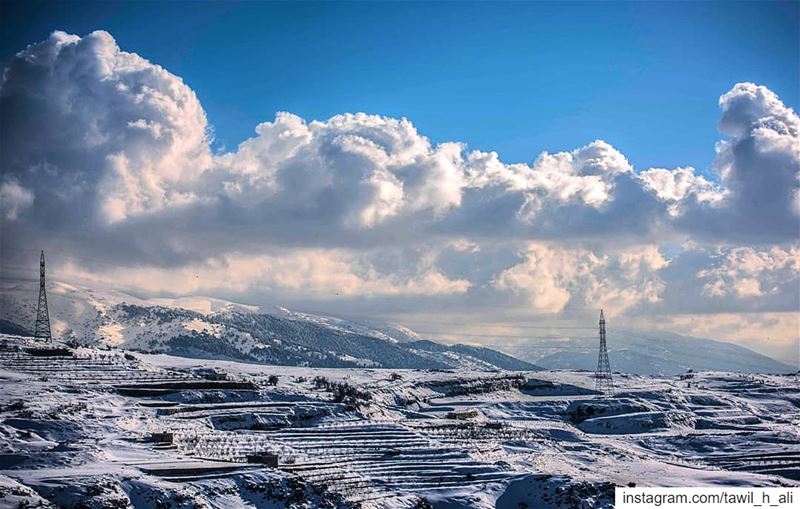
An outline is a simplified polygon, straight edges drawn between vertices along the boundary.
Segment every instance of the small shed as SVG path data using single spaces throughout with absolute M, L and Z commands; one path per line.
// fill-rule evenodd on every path
M 194 370 L 195 374 L 207 380 L 220 381 L 226 381 L 230 379 L 229 374 L 223 370 L 214 366 L 213 368 L 202 368 Z
M 254 463 L 268 466 L 274 468 L 278 468 L 278 456 L 274 454 L 268 453 L 257 453 L 252 455 L 248 455 L 246 458 L 248 463 Z
M 466 420 L 475 418 L 479 415 L 477 409 L 467 409 L 463 410 L 459 410 L 450 412 L 446 415 L 448 419 L 462 420 Z
M 158 432 L 154 433 L 151 433 L 149 441 L 156 444 L 165 445 L 169 445 L 173 444 L 174 438 L 174 434 L 170 432 Z
M 74 355 L 70 349 L 61 347 L 54 347 L 52 348 L 42 347 L 40 348 L 30 348 L 26 349 L 27 353 L 35 357 L 71 357 Z

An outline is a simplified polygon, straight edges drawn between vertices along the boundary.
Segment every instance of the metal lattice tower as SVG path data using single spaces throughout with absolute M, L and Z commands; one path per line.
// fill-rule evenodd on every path
M 595 375 L 596 381 L 596 389 L 603 396 L 613 395 L 614 390 L 610 366 L 607 349 L 605 322 L 603 311 L 602 309 L 600 313 L 599 328 L 600 342 L 598 363 Z
M 36 321 L 35 326 L 35 338 L 47 341 L 51 341 L 51 331 L 50 326 L 45 284 L 45 264 L 44 253 L 42 250 L 40 261 L 40 275 L 39 296 Z

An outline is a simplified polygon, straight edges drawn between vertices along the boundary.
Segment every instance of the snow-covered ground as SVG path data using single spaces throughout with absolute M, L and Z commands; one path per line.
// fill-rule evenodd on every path
M 704 372 L 682 377 L 615 376 L 616 397 L 596 398 L 591 373 L 576 371 L 503 372 L 286 367 L 82 348 L 61 356 L 34 356 L 30 339 L 0 335 L 0 506 L 129 507 L 504 507 L 610 507 L 615 486 L 694 486 L 699 485 L 800 486 L 800 388 L 796 376 Z M 259 464 L 254 456 L 278 455 L 278 468 Z M 173 433 L 173 444 L 151 442 L 152 433 Z

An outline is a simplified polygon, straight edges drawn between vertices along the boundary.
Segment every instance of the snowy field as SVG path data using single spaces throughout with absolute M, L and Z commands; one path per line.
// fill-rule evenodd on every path
M 273 366 L 82 348 L 70 351 L 42 352 L 29 339 L 0 335 L 0 507 L 237 507 L 488 508 L 611 507 L 614 486 L 800 486 L 800 387 L 796 376 L 705 372 L 669 378 L 615 375 L 616 397 L 607 400 L 595 397 L 591 373 L 575 371 L 509 372 L 394 370 L 359 368 L 331 369 Z

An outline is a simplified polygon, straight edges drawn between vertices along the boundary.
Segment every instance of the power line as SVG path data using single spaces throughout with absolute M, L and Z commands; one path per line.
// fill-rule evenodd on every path
M 592 353 L 594 347 L 591 345 L 545 345 L 525 344 L 522 350 L 524 351 L 533 350 L 552 351 L 557 352 L 567 350 L 582 351 L 580 352 Z M 486 345 L 477 345 L 480 346 L 488 346 Z M 500 345 L 503 346 L 510 346 L 508 345 Z
M 55 254 L 59 255 L 61 257 L 74 261 L 82 261 L 88 260 L 98 262 L 102 264 L 107 264 L 111 261 L 107 259 L 96 257 L 83 255 L 77 256 L 79 255 L 68 253 L 57 249 L 47 248 L 48 255 Z M 6 250 L 15 251 L 23 253 L 39 253 L 39 250 L 14 247 L 5 247 L 2 249 Z
M 519 334 L 515 335 L 507 334 L 483 334 L 464 332 L 455 332 L 431 331 L 411 329 L 418 334 L 425 334 L 450 336 L 471 337 L 500 338 L 512 338 L 535 339 L 556 339 L 560 336 L 556 334 L 550 335 L 529 335 Z M 595 336 L 568 336 L 568 339 L 595 339 Z
M 95 261 L 102 265 L 109 265 L 109 260 L 96 257 L 86 256 L 78 256 L 58 250 L 48 249 L 48 257 L 51 261 L 51 267 L 47 269 L 50 274 L 54 273 L 58 275 L 60 271 L 52 269 L 52 252 L 61 256 L 59 257 L 74 262 L 91 261 Z M 209 277 L 198 272 L 194 277 L 204 284 L 199 286 L 208 288 L 209 284 L 214 284 L 223 289 L 230 286 L 231 281 L 227 280 Z M 31 271 L 35 271 L 35 267 L 32 263 L 31 267 L 8 265 L 0 262 L 0 267 L 4 272 L 7 266 L 13 270 L 26 272 Z M 7 248 L 3 248 L 24 253 L 38 253 L 41 251 L 30 249 L 13 247 Z M 156 270 L 170 270 L 167 268 L 162 268 L 156 267 Z
M 476 324 L 470 324 L 470 327 L 497 328 L 526 329 L 524 330 L 595 330 L 595 327 L 579 326 L 561 326 L 555 325 L 551 326 L 539 325 L 521 325 L 510 323 L 478 323 Z M 452 323 L 441 321 L 429 321 L 413 319 L 407 320 L 393 320 L 396 322 L 400 322 L 416 324 L 453 326 L 464 326 L 463 322 L 459 323 Z

